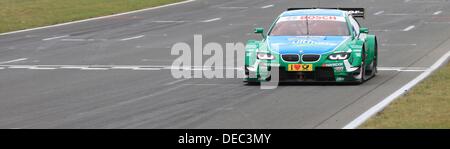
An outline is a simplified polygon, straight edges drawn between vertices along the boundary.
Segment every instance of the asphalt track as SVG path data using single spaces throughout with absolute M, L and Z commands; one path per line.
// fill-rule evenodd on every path
M 55 27 L 4 35 L 0 35 L 0 128 L 341 128 L 387 96 L 417 76 L 431 65 L 443 54 L 447 52 L 450 46 L 450 3 L 446 0 L 348 0 L 339 1 L 325 0 L 320 1 L 312 0 L 297 1 L 289 0 L 197 0 L 192 2 L 135 13 Z M 260 39 L 260 37 L 251 33 L 253 28 L 261 26 L 267 28 L 276 16 L 289 7 L 319 7 L 366 7 L 366 19 L 360 22 L 379 37 L 379 65 L 381 69 L 378 76 L 361 85 L 324 85 L 284 84 L 273 90 L 262 90 L 257 86 L 245 86 L 241 79 L 189 79 L 177 80 L 172 77 L 169 69 L 155 66 L 170 66 L 176 57 L 169 54 L 173 44 L 179 42 L 192 43 L 194 34 L 202 34 L 204 42 L 217 42 L 223 45 L 228 42 L 244 42 L 249 39 Z

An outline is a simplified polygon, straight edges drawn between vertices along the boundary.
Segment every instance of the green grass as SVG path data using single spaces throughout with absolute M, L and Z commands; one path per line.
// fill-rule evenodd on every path
M 182 1 L 184 0 L 0 0 L 0 33 L 36 27 L 49 25 L 72 21 L 107 15 L 151 7 Z
M 419 128 L 450 128 L 450 65 L 447 65 L 421 83 L 404 96 L 391 103 L 385 110 L 379 113 L 364 124 L 359 128 L 404 128 L 408 129 Z

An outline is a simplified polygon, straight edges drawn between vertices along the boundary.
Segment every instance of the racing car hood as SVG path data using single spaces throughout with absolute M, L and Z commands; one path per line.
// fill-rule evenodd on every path
M 322 54 L 330 52 L 336 49 L 341 45 L 346 42 L 347 42 L 350 37 L 348 36 L 269 36 L 267 39 L 267 43 L 270 50 L 277 53 L 282 54 Z

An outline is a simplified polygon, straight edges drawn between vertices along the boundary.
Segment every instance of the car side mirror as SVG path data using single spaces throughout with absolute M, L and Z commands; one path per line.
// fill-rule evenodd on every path
M 365 34 L 369 33 L 369 29 L 367 28 L 360 28 L 359 32 L 360 30 L 360 33 L 367 33 Z
M 265 38 L 264 32 L 264 28 L 255 28 L 254 33 L 257 34 L 261 34 L 262 37 Z

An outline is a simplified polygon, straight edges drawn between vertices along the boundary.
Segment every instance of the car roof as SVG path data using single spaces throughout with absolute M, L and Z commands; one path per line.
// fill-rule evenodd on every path
M 325 16 L 340 16 L 345 17 L 346 13 L 345 11 L 334 9 L 303 9 L 299 10 L 296 10 L 286 11 L 280 15 L 280 17 L 291 16 L 304 16 L 308 15 Z

